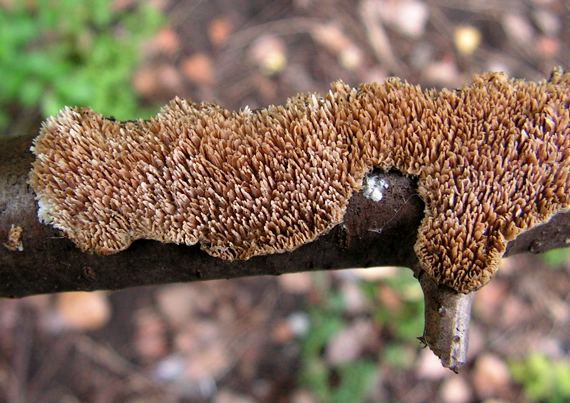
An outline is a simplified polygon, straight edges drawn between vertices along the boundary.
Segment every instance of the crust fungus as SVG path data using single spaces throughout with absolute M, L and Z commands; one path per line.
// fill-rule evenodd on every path
M 20 252 L 24 250 L 23 243 L 21 237 L 23 230 L 22 226 L 12 224 L 8 233 L 8 238 L 7 242 L 3 244 L 8 250 L 12 251 L 16 251 Z
M 492 279 L 508 242 L 524 231 L 549 220 L 552 215 L 569 209 L 570 131 L 569 121 L 570 75 L 556 69 L 549 80 L 537 83 L 513 80 L 498 72 L 474 77 L 473 83 L 453 91 L 424 90 L 395 78 L 354 88 L 337 81 L 326 95 L 306 94 L 289 99 L 286 105 L 232 112 L 210 103 L 197 104 L 176 98 L 151 120 L 121 123 L 109 120 L 89 109 L 65 108 L 44 123 L 32 149 L 36 156 L 29 181 L 37 194 L 39 219 L 59 229 L 83 250 L 108 255 L 126 249 L 134 240 L 144 238 L 189 245 L 199 243 L 209 254 L 226 259 L 247 259 L 253 256 L 290 251 L 341 223 L 350 196 L 361 189 L 363 178 L 372 168 L 393 169 L 418 178 L 418 191 L 426 206 L 415 249 L 421 265 L 438 283 L 447 285 L 460 292 L 472 292 Z

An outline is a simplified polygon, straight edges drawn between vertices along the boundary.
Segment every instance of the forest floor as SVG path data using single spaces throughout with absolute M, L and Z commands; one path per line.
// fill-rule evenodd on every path
M 392 268 L 313 273 L 137 288 L 114 292 L 79 293 L 29 297 L 19 300 L 0 300 L 0 402 L 212 402 L 216 403 L 421 402 L 514 402 L 551 401 L 570 395 L 570 260 L 559 254 L 547 260 L 529 254 L 505 259 L 497 277 L 475 295 L 468 362 L 458 376 L 443 368 L 431 352 L 418 342 L 423 327 L 421 290 L 408 270 Z M 308 0 L 274 1 L 246 0 L 230 1 L 150 0 L 163 10 L 169 23 L 143 49 L 144 61 L 133 77 L 133 86 L 146 105 L 162 105 L 175 96 L 200 101 L 216 102 L 229 109 L 281 104 L 298 92 L 325 92 L 331 82 L 340 79 L 353 86 L 395 75 L 426 88 L 456 88 L 469 83 L 474 74 L 501 69 L 514 77 L 537 81 L 548 77 L 554 66 L 570 67 L 570 7 L 563 0 L 475 0 L 459 2 L 448 0 Z M 115 0 L 115 8 L 129 7 L 135 0 Z

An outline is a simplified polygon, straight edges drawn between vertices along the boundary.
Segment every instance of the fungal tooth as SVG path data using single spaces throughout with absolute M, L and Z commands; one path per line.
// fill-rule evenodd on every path
M 290 251 L 324 233 L 343 220 L 345 208 L 353 193 L 363 187 L 366 196 L 379 202 L 387 189 L 379 180 L 365 175 L 374 167 L 399 170 L 404 175 L 418 177 L 418 190 L 426 205 L 426 215 L 421 225 L 415 247 L 422 269 L 438 281 L 464 293 L 482 287 L 495 274 L 508 240 L 568 208 L 570 153 L 567 135 L 569 120 L 566 106 L 570 74 L 556 69 L 549 82 L 534 83 L 507 79 L 505 74 L 487 73 L 474 77 L 473 83 L 455 91 L 425 91 L 396 78 L 351 88 L 340 81 L 332 83 L 327 95 L 297 95 L 283 105 L 253 111 L 247 106 L 240 112 L 231 112 L 211 103 L 197 104 L 175 97 L 154 119 L 123 123 L 110 120 L 88 109 L 66 107 L 45 121 L 30 150 L 36 155 L 29 180 L 38 201 L 38 219 L 62 230 L 82 250 L 104 254 L 117 253 L 139 238 L 190 244 L 204 241 L 204 250 L 225 259 L 246 259 L 253 256 Z

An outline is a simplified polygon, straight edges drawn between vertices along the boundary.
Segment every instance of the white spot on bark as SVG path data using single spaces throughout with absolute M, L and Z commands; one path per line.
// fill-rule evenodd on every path
M 374 174 L 369 174 L 364 178 L 363 189 L 363 193 L 365 197 L 375 202 L 381 201 L 383 197 L 383 191 L 389 187 L 389 184 L 385 180 L 380 178 Z

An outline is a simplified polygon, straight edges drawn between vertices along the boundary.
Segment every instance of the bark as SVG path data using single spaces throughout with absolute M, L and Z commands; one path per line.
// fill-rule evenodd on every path
M 276 275 L 293 272 L 393 265 L 411 267 L 420 280 L 426 299 L 426 329 L 421 340 L 433 349 L 445 366 L 457 371 L 465 359 L 471 296 L 457 293 L 449 288 L 439 286 L 419 269 L 413 248 L 418 227 L 423 216 L 424 204 L 417 194 L 415 181 L 396 172 L 374 172 L 389 183 L 381 202 L 373 202 L 359 193 L 352 196 L 343 222 L 313 242 L 302 246 L 293 252 L 252 258 L 246 261 L 225 261 L 209 256 L 197 246 L 175 245 L 143 240 L 135 242 L 128 250 L 109 256 L 100 256 L 83 253 L 51 226 L 39 224 L 37 217 L 37 208 L 33 192 L 27 183 L 28 175 L 33 157 L 29 149 L 33 136 L 0 139 L 0 297 L 17 298 L 35 294 L 85 290 L 114 290 L 136 286 L 261 275 Z M 538 253 L 570 244 L 570 212 L 554 216 L 550 222 L 525 233 L 509 244 L 507 254 L 527 252 Z M 13 229 L 22 228 L 21 235 Z
M 290 253 L 255 257 L 245 261 L 225 261 L 211 256 L 200 250 L 199 246 L 174 245 L 145 240 L 136 241 L 128 250 L 109 256 L 93 255 L 81 252 L 71 241 L 61 235 L 58 230 L 38 222 L 33 191 L 26 183 L 32 157 L 29 150 L 31 139 L 18 138 L 4 141 L 0 149 L 0 173 L 0 245 L 8 242 L 10 227 L 20 226 L 23 230 L 21 234 L 23 251 L 11 250 L 5 246 L 0 248 L 0 297 L 22 297 L 28 295 L 63 291 L 107 289 L 114 290 L 134 286 L 260 275 L 275 275 L 292 272 L 392 265 L 409 266 L 415 257 L 413 250 L 417 228 L 422 217 L 423 203 L 416 193 L 413 179 L 403 177 L 397 173 L 381 174 L 390 183 L 384 198 L 376 203 L 359 194 L 351 200 L 343 223 L 315 241 L 305 245 Z

